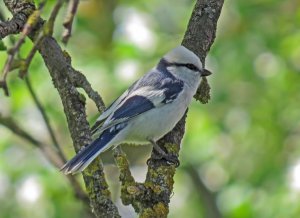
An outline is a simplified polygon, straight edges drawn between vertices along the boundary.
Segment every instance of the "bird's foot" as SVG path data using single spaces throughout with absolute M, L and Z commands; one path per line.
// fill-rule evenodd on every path
M 176 169 L 180 164 L 180 161 L 179 161 L 177 156 L 176 155 L 164 153 L 163 155 L 161 154 L 156 154 L 154 153 L 148 161 L 150 161 L 150 159 L 157 160 L 164 160 L 168 163 L 167 164 L 171 165 L 175 165 Z
M 173 154 L 169 154 L 164 151 L 161 147 L 154 142 L 155 141 L 150 140 L 151 144 L 152 143 L 155 153 L 154 151 L 150 159 L 147 160 L 147 164 L 149 165 L 150 161 L 153 160 L 166 160 L 166 162 L 170 165 L 175 165 L 176 169 L 180 164 L 180 161 L 179 161 L 177 156 Z

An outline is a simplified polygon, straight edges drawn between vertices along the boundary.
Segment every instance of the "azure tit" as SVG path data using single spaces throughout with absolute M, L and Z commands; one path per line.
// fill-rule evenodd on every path
M 81 172 L 101 153 L 111 147 L 115 147 L 124 142 L 137 143 L 151 143 L 161 158 L 169 159 L 170 156 L 161 148 L 156 143 L 157 141 L 174 128 L 177 122 L 181 119 L 197 90 L 200 83 L 201 77 L 210 75 L 211 73 L 203 68 L 200 59 L 191 51 L 183 46 L 178 46 L 163 56 L 155 67 L 138 80 L 108 107 L 99 117 L 91 130 L 94 137 L 94 141 L 85 147 L 63 166 L 61 170 L 66 174 Z

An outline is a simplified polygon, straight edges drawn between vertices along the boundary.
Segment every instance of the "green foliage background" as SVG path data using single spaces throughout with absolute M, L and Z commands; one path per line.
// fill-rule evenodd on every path
M 295 218 L 300 216 L 300 171 L 299 167 L 300 155 L 300 90 L 300 2 L 296 0 L 285 1 L 273 0 L 259 0 L 249 1 L 227 0 L 223 8 L 218 26 L 217 37 L 207 59 L 206 67 L 214 73 L 208 79 L 212 89 L 212 99 L 206 106 L 194 101 L 190 108 L 187 121 L 187 130 L 182 146 L 180 159 L 181 164 L 175 177 L 175 188 L 170 207 L 170 217 L 207 217 L 201 194 L 185 169 L 190 165 L 195 167 L 205 185 L 216 197 L 216 203 L 224 217 L 233 218 Z M 194 4 L 192 0 L 170 1 L 102 1 L 89 0 L 81 2 L 74 26 L 73 35 L 66 49 L 70 53 L 74 67 L 84 73 L 97 91 L 101 94 L 108 105 L 134 81 L 153 66 L 163 54 L 180 43 L 186 28 Z M 64 176 L 48 163 L 38 150 L 0 125 L 0 217 L 37 217 L 42 218 L 83 217 L 82 204 L 74 198 L 72 190 Z M 12 117 L 37 138 L 50 144 L 48 133 L 24 83 L 14 72 L 9 75 L 10 98 L 0 94 L 0 114 Z M 36 91 L 47 111 L 60 143 L 69 157 L 74 154 L 60 100 L 40 56 L 37 54 L 30 69 L 30 77 Z M 137 16 L 136 20 L 144 22 L 150 32 L 150 39 L 140 45 L 132 42 L 126 31 L 126 24 L 131 16 Z M 145 162 L 149 155 L 150 147 L 132 147 L 127 149 L 135 176 L 142 180 L 145 176 Z M 107 176 L 112 187 L 114 199 L 118 199 L 118 189 L 117 170 L 112 163 L 111 154 L 103 154 Z M 93 102 L 88 101 L 89 120 L 93 122 L 98 114 Z M 55 36 L 60 40 L 64 11 L 56 24 Z M 32 45 L 28 39 L 22 48 L 21 56 L 27 55 Z M 48 1 L 43 16 L 47 18 L 54 1 Z M 3 50 L 0 54 L 0 67 L 5 63 L 6 54 Z M 125 217 L 132 217 L 127 208 L 120 209 Z M 131 26 L 131 32 L 138 36 L 141 30 Z M 120 71 L 124 69 L 136 71 L 135 75 Z M 4 42 L 7 47 L 11 46 L 9 40 L 5 38 Z M 37 195 L 28 200 L 28 194 Z

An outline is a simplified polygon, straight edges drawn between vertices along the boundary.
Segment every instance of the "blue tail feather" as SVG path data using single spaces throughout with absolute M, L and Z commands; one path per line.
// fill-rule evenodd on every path
M 108 129 L 103 132 L 99 137 L 90 144 L 88 145 L 79 152 L 61 168 L 61 172 L 62 171 L 66 174 L 72 173 L 72 174 L 80 172 L 84 170 L 100 153 L 104 151 L 107 144 L 119 133 L 121 129 L 115 128 L 111 129 Z M 126 126 L 123 127 L 122 129 Z

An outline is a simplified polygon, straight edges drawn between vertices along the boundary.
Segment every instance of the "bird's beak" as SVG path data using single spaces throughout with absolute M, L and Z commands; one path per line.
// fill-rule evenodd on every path
M 211 75 L 212 74 L 209 70 L 205 69 L 203 69 L 203 71 L 201 73 L 201 77 L 205 77 Z

